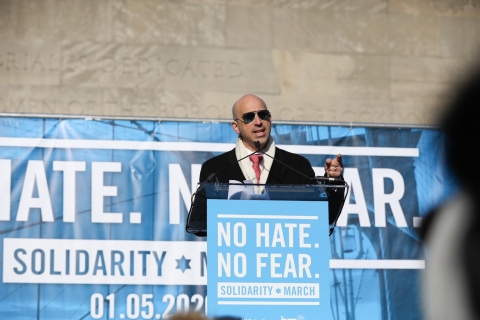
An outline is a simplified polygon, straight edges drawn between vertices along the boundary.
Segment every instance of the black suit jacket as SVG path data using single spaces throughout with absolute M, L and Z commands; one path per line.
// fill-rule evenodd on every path
M 304 157 L 284 150 L 276 147 L 275 152 L 275 159 L 272 164 L 266 184 L 317 184 L 315 180 L 309 179 L 316 176 L 309 161 Z M 200 181 L 205 182 L 210 174 L 215 173 L 216 177 L 220 183 L 227 183 L 231 180 L 243 181 L 246 179 L 237 161 L 236 156 L 235 149 L 232 150 L 207 160 L 202 166 L 200 176 Z M 196 194 L 194 202 L 187 223 L 192 222 L 206 222 L 207 217 L 206 198 L 203 190 Z M 329 224 L 333 223 L 343 203 L 344 196 L 343 192 L 328 192 L 329 204 Z M 196 234 L 202 236 L 206 235 L 205 231 Z M 296 171 L 292 170 L 288 167 L 295 169 Z
M 279 161 L 273 161 L 272 166 L 266 184 L 300 184 L 313 183 L 308 177 L 315 177 L 314 172 L 308 160 L 301 156 L 276 148 L 275 153 L 275 159 Z M 245 178 L 236 158 L 235 149 L 233 150 L 207 160 L 202 166 L 200 177 L 200 181 L 205 181 L 209 174 L 216 172 L 216 176 L 220 183 L 227 183 L 231 180 L 245 181 Z M 288 168 L 287 165 L 302 173 L 304 176 Z M 287 166 L 281 164 L 284 162 Z

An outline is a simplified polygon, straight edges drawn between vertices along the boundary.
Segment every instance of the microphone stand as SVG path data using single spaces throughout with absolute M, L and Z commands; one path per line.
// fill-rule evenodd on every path
M 207 178 L 202 184 L 205 183 L 213 182 L 214 177 L 217 184 L 219 181 L 217 175 L 220 172 L 238 163 L 253 154 L 254 154 L 258 152 L 254 152 L 234 162 L 230 163 L 216 171 L 216 172 L 210 174 Z M 191 196 L 191 205 L 188 213 L 186 226 L 185 227 L 187 233 L 192 233 L 186 228 L 189 224 L 191 217 L 193 207 L 194 203 L 194 198 L 198 193 L 204 189 L 204 185 L 200 185 L 197 189 Z M 199 230 L 197 233 L 203 232 L 203 230 Z M 245 182 L 241 181 L 239 181 L 243 184 Z

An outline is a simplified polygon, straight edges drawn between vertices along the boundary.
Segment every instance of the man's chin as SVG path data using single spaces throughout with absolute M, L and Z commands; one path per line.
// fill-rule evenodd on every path
M 258 137 L 257 140 L 254 141 L 258 141 L 260 144 L 262 150 L 266 145 L 268 142 L 268 138 L 264 137 Z

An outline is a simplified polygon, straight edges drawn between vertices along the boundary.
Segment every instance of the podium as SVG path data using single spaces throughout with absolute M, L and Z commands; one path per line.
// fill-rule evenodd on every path
M 208 261 L 207 278 L 207 291 L 208 295 L 207 312 L 210 316 L 230 315 L 248 319 L 266 320 L 309 319 L 331 319 L 329 268 L 330 250 L 328 212 L 328 188 L 342 188 L 346 186 L 304 185 L 262 185 L 268 195 L 268 200 L 251 200 L 241 194 L 240 199 L 227 200 L 228 190 L 233 184 L 205 183 L 199 185 L 197 212 L 193 211 L 187 225 L 187 230 L 194 233 L 208 233 L 207 242 Z M 205 204 L 208 209 L 208 218 L 206 222 L 194 214 L 203 215 L 200 206 Z

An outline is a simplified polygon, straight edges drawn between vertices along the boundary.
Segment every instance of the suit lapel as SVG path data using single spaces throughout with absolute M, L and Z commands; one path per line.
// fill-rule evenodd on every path
M 244 181 L 246 179 L 245 178 L 242 171 L 241 171 L 240 167 L 236 158 L 235 149 L 234 149 L 228 153 L 227 164 L 225 165 L 230 165 L 230 167 L 226 168 L 224 175 L 225 174 L 226 175 L 225 179 Z M 227 181 L 224 182 L 228 182 L 228 180 Z
M 275 151 L 275 160 L 273 161 L 271 169 L 267 180 L 267 184 L 275 184 L 282 183 L 283 180 L 286 172 L 287 171 L 287 167 L 278 162 L 286 163 L 287 161 L 285 155 L 281 149 L 276 148 Z

